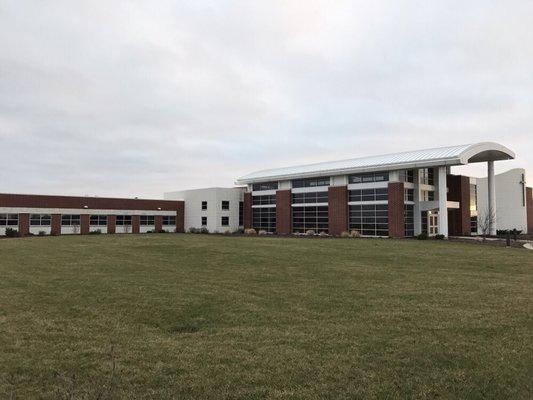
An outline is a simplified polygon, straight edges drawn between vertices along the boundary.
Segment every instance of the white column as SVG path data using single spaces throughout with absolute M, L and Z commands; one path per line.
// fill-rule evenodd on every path
M 488 180 L 487 178 L 488 186 L 488 209 L 487 211 L 489 215 L 489 235 L 496 235 L 497 230 L 496 221 L 496 195 L 495 180 L 494 165 L 494 161 L 488 161 L 487 165 L 488 169 Z
M 422 225 L 420 205 L 420 184 L 419 169 L 414 169 L 413 174 L 414 190 L 414 194 L 413 198 L 414 202 L 414 234 L 417 235 L 421 234 L 422 230 Z
M 448 238 L 448 222 L 447 199 L 447 170 L 446 166 L 438 167 L 438 203 L 439 207 L 438 224 L 438 228 L 439 234 L 443 235 Z

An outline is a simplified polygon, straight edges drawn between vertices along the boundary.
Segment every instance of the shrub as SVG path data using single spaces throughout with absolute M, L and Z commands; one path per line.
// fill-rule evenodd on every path
M 445 237 L 446 236 L 442 234 L 438 234 L 433 237 L 437 240 L 443 240 Z
M 350 233 L 347 231 L 343 231 L 340 236 L 343 238 L 348 238 L 350 237 Z
M 327 237 L 329 236 L 326 232 L 322 231 L 319 233 L 320 238 L 321 237 Z
M 247 229 L 243 232 L 247 235 L 256 235 L 257 233 L 255 229 L 251 228 L 249 229 Z
M 157 232 L 160 233 L 168 233 L 168 231 L 164 229 L 161 229 Z
M 313 236 L 315 235 L 315 231 L 311 229 L 309 231 L 308 229 L 305 233 L 306 236 Z
M 267 231 L 265 230 L 259 230 L 258 233 L 258 235 L 267 235 Z
M 428 234 L 424 232 L 416 236 L 417 239 L 420 240 L 427 240 L 428 238 Z
M 354 238 L 360 238 L 361 236 L 360 232 L 357 230 L 352 230 L 349 235 L 349 237 Z
M 199 229 L 198 229 L 194 227 L 190 227 L 188 231 L 188 232 L 192 234 L 196 234 L 199 233 Z
M 232 231 L 231 230 L 227 230 L 222 234 L 227 235 L 232 235 Z
M 201 234 L 208 234 L 210 233 L 208 229 L 206 227 L 202 227 L 199 232 Z M 219 233 L 215 231 L 214 233 Z
M 18 237 L 19 235 L 19 234 L 18 230 L 11 228 L 6 228 L 5 235 L 7 237 Z
M 46 235 L 46 231 L 39 231 L 38 234 L 40 236 L 45 236 Z
M 102 233 L 101 229 L 97 229 L 97 230 L 90 231 L 89 234 L 96 235 L 100 234 Z M 40 235 L 40 232 L 39 233 Z

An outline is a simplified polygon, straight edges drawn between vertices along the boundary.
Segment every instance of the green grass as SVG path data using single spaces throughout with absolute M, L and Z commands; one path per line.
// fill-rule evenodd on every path
M 264 399 L 294 399 L 415 398 L 524 399 L 533 397 L 533 251 L 434 241 L 264 238 L 166 234 L 36 238 L 0 240 L 0 398 L 95 398 L 103 392 L 119 399 Z

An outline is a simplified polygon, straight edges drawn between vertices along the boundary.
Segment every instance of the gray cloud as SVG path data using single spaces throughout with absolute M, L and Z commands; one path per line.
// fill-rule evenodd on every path
M 533 184 L 533 76 L 533 65 L 531 16 L 533 3 L 526 1 L 423 2 L 299 1 L 189 1 L 42 2 L 21 0 L 0 2 L 0 140 L 2 145 L 1 192 L 18 192 L 114 195 L 158 197 L 165 191 L 193 187 L 232 184 L 234 179 L 255 169 L 445 145 L 491 140 L 500 142 L 517 151 L 518 160 L 498 164 L 499 171 L 519 166 L 529 169 L 529 182 Z M 483 165 L 463 167 L 459 171 L 483 175 Z

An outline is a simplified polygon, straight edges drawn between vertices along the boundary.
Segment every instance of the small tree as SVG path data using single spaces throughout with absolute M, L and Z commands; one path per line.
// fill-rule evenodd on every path
M 485 211 L 479 216 L 478 217 L 478 225 L 482 235 L 485 241 L 486 237 L 490 234 L 490 231 L 491 227 L 495 225 L 496 221 L 496 215 L 494 211 L 490 206 L 489 209 Z

